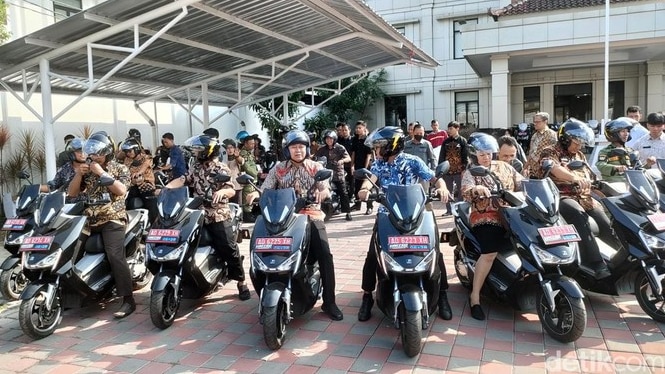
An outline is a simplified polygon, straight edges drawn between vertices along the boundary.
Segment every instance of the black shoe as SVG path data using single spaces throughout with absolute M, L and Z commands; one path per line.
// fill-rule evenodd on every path
M 347 213 L 346 216 L 346 221 L 352 221 L 353 219 L 351 215 L 351 213 Z
M 125 300 L 118 311 L 114 313 L 114 317 L 117 319 L 121 319 L 126 317 L 133 313 L 134 312 L 136 308 L 136 304 L 133 302 L 127 301 Z
M 485 320 L 485 315 L 480 305 L 479 304 L 471 305 L 471 302 L 469 301 L 471 315 L 474 319 L 479 320 Z
M 452 318 L 452 310 L 447 298 L 447 291 L 446 293 L 445 291 L 440 293 L 438 303 L 438 312 L 440 317 L 445 320 L 451 320 Z
M 251 298 L 251 294 L 249 289 L 247 285 L 246 284 L 241 286 L 239 285 L 238 284 L 238 289 L 239 293 L 238 296 L 241 301 L 245 301 L 250 299 Z
M 352 206 L 352 210 L 355 211 L 359 211 L 361 208 L 361 203 L 362 202 L 358 201 Z
M 371 215 L 373 212 L 373 208 L 367 208 L 366 213 L 365 211 L 365 215 Z
M 372 295 L 370 294 L 365 293 L 363 296 L 362 301 L 358 314 L 358 320 L 361 321 L 366 321 L 370 319 L 371 317 L 371 312 L 374 302 Z
M 445 217 L 450 216 L 453 214 L 449 211 L 447 212 L 446 212 L 441 216 Z
M 339 309 L 335 303 L 330 303 L 328 304 L 324 303 L 321 308 L 323 312 L 327 314 L 331 319 L 335 321 L 339 321 L 343 320 L 343 314 L 341 310 Z

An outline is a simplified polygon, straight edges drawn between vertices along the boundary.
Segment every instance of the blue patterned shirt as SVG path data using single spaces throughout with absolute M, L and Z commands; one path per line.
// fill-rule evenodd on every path
M 419 183 L 419 177 L 426 181 L 430 181 L 435 175 L 434 173 L 423 160 L 416 156 L 401 152 L 394 160 L 392 164 L 385 161 L 377 159 L 372 164 L 370 170 L 377 178 L 377 183 L 385 193 L 388 185 L 409 185 Z M 378 213 L 387 213 L 386 207 L 381 206 Z

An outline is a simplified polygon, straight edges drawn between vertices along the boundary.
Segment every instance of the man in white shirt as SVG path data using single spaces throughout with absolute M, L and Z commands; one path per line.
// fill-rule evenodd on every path
M 635 142 L 639 139 L 645 135 L 647 135 L 649 131 L 645 127 L 640 124 L 641 116 L 641 108 L 638 106 L 629 106 L 626 111 L 626 117 L 633 119 L 636 122 L 630 132 L 630 140 L 626 142 L 625 146 L 631 148 L 635 149 Z
M 665 124 L 665 116 L 663 113 L 657 112 L 655 113 L 650 113 L 647 117 L 647 123 L 648 133 L 635 141 L 633 149 L 639 152 L 639 157 L 645 168 L 649 169 L 655 166 L 656 159 L 665 158 L 665 134 L 662 132 Z

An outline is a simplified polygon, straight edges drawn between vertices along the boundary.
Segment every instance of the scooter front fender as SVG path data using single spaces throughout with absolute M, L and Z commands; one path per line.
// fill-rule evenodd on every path
M 0 271 L 5 271 L 9 270 L 13 268 L 19 263 L 20 259 L 19 257 L 7 257 L 3 262 L 1 266 L 0 264 Z
M 417 290 L 409 290 L 411 291 L 401 293 L 401 298 L 403 303 L 406 311 L 412 311 L 410 312 L 421 311 L 423 308 L 422 295 L 421 291 Z
M 180 289 L 181 278 L 175 273 L 162 272 L 154 276 L 151 287 L 151 291 L 155 292 L 159 292 L 164 291 L 169 284 L 173 281 L 176 286 L 176 290 Z
M 30 300 L 38 294 L 43 291 L 47 291 L 49 283 L 36 281 L 38 282 L 32 282 L 27 285 L 21 294 L 19 298 L 21 300 Z
M 262 308 L 271 307 L 276 307 L 278 304 L 280 299 L 286 288 L 284 284 L 278 283 L 271 283 L 262 290 L 261 303 Z
M 556 274 L 549 274 L 543 277 L 545 280 L 549 280 L 558 287 L 554 287 L 561 289 L 572 297 L 579 298 L 584 298 L 584 294 L 581 288 L 577 282 L 573 279 L 564 275 Z

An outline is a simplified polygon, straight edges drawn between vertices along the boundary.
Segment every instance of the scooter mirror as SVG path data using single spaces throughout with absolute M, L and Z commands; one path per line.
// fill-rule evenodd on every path
M 629 154 L 630 165 L 635 169 L 641 169 L 643 165 L 642 164 L 640 158 L 639 160 L 639 155 L 637 151 L 634 151 Z
M 490 170 L 487 168 L 483 166 L 474 166 L 470 168 L 469 169 L 469 170 L 472 176 L 477 177 L 483 177 L 489 175 L 490 175 Z
M 439 178 L 443 177 L 448 171 L 450 166 L 448 161 L 444 161 L 439 164 L 438 165 L 436 168 L 436 176 Z
M 541 164 L 541 168 L 543 171 L 545 176 L 548 176 L 554 166 L 554 162 L 550 159 L 544 159 Z
M 17 178 L 20 179 L 28 180 L 30 178 L 30 174 L 25 170 L 21 170 L 21 171 L 17 173 Z
M 354 179 L 364 180 L 362 179 L 368 179 L 370 178 L 372 174 L 371 173 L 368 169 L 364 168 L 356 170 L 353 172 Z
M 610 157 L 625 157 L 625 156 L 627 153 L 625 149 L 621 148 L 615 148 L 611 150 L 608 155 Z
M 245 174 L 244 174 L 237 177 L 236 180 L 238 183 L 244 185 L 249 184 L 249 182 L 253 182 L 254 180 L 254 179 L 251 175 Z
M 511 160 L 511 165 L 517 172 L 521 173 L 523 168 L 523 164 L 519 159 L 515 158 L 516 159 Z
M 657 159 L 656 162 L 658 167 L 661 172 L 661 173 L 665 173 L 665 159 Z
M 314 178 L 317 182 L 320 181 L 326 180 L 332 177 L 332 170 L 328 169 L 320 169 L 322 170 L 318 170 L 315 175 Z
M 232 178 L 228 175 L 223 173 L 218 173 L 211 176 L 214 183 L 226 183 L 230 181 L 231 179 Z
M 573 170 L 577 170 L 581 169 L 585 167 L 585 165 L 584 161 L 578 160 L 573 160 L 567 164 L 568 169 Z

